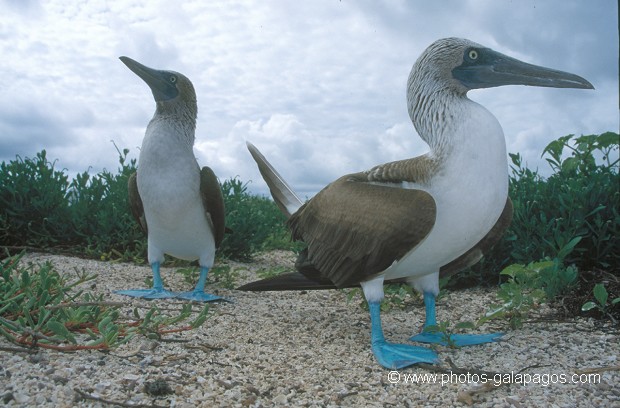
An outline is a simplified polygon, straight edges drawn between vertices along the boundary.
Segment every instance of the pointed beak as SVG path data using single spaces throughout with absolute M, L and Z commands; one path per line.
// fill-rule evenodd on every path
M 174 74 L 167 71 L 156 70 L 148 67 L 128 57 L 122 56 L 119 58 L 125 65 L 145 82 L 150 88 L 156 101 L 163 101 L 171 99 L 177 96 L 179 92 L 175 84 Z
M 475 61 L 465 57 L 463 64 L 453 70 L 453 76 L 470 89 L 486 88 L 507 85 L 523 85 L 560 88 L 594 89 L 591 83 L 578 75 L 527 63 L 489 49 L 479 49 Z

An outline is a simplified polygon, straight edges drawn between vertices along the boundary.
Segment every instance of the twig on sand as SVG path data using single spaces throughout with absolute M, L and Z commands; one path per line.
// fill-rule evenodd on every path
M 30 354 L 35 354 L 39 351 L 32 348 L 20 347 L 16 347 L 0 346 L 0 351 L 13 352 L 22 352 Z
M 588 368 L 576 370 L 575 371 L 576 374 L 589 374 L 605 372 L 610 371 L 620 371 L 620 365 L 615 366 L 597 367 L 592 368 Z
M 55 305 L 49 305 L 45 307 L 48 310 L 54 310 L 71 307 L 75 308 L 79 307 L 88 306 L 116 307 L 121 307 L 127 305 L 127 303 L 123 302 L 103 301 L 105 302 L 78 302 L 62 303 Z
M 75 387 L 74 390 L 79 396 L 81 398 L 85 400 L 89 400 L 111 405 L 124 407 L 139 408 L 166 408 L 167 406 L 158 405 L 154 404 L 136 404 L 124 402 L 109 400 L 96 396 L 90 394 Z

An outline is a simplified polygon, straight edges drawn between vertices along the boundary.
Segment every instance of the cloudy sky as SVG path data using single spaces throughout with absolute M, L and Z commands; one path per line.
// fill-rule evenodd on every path
M 413 128 L 406 111 L 405 86 L 411 66 L 422 51 L 438 37 L 462 36 L 522 60 L 582 75 L 595 85 L 595 91 L 510 86 L 470 92 L 469 96 L 493 111 L 504 128 L 509 152 L 521 152 L 530 167 L 548 168 L 539 155 L 548 142 L 562 135 L 600 133 L 618 129 L 618 13 L 616 0 L 452 0 L 438 1 L 416 0 L 217 1 L 119 0 L 0 0 L 0 96 L 0 161 L 33 156 L 42 149 L 69 173 L 117 169 L 118 157 L 113 143 L 131 150 L 130 157 L 137 157 L 145 128 L 155 109 L 149 88 L 117 59 L 123 54 L 154 68 L 176 70 L 188 76 L 196 86 L 199 110 L 195 151 L 199 164 L 211 166 L 222 181 L 238 175 L 255 194 L 267 191 L 244 144 L 247 139 L 257 145 L 302 197 L 308 197 L 342 174 L 366 169 L 380 163 L 419 155 L 428 150 Z

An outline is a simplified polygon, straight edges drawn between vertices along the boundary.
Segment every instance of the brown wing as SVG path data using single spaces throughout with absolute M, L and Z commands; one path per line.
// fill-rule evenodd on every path
M 307 242 L 307 252 L 302 253 L 304 267 L 300 268 L 301 273 L 310 275 L 311 270 L 320 272 L 322 278 L 331 280 L 337 288 L 356 284 L 386 269 L 395 261 L 399 259 L 416 246 L 426 237 L 434 225 L 436 214 L 435 202 L 429 194 L 421 190 L 405 189 L 366 182 L 367 176 L 361 173 L 342 177 L 324 189 L 292 215 L 288 223 L 294 239 Z
M 143 207 L 142 201 L 140 197 L 137 185 L 137 173 L 135 172 L 130 175 L 128 182 L 128 195 L 131 212 L 135 219 L 138 223 L 145 234 L 146 234 L 148 229 Z
M 512 221 L 513 213 L 513 207 L 511 199 L 507 198 L 506 204 L 500 217 L 496 223 L 483 239 L 463 255 L 440 268 L 440 278 L 449 277 L 460 271 L 477 263 L 482 257 L 502 236 Z
M 212 221 L 214 237 L 216 248 L 220 245 L 223 239 L 225 231 L 225 209 L 223 197 L 219 183 L 214 173 L 210 168 L 205 166 L 201 170 L 200 187 L 200 191 L 207 218 Z

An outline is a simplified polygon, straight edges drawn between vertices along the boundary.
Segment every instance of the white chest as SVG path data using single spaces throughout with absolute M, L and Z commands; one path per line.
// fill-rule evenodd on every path
M 211 225 L 205 213 L 200 192 L 200 170 L 193 153 L 193 147 L 181 133 L 179 129 L 167 124 L 160 123 L 155 126 L 151 123 L 148 128 L 143 142 L 139 159 L 137 180 L 139 193 L 142 200 L 148 227 L 149 261 L 160 260 L 164 253 L 183 259 L 201 259 L 201 265 L 205 259 L 212 261 L 215 248 Z
M 508 170 L 504 134 L 497 120 L 485 109 L 476 104 L 469 114 L 469 118 L 453 133 L 450 148 L 444 151 L 443 164 L 428 184 L 405 186 L 411 188 L 419 188 L 429 192 L 434 198 L 437 209 L 435 225 L 424 241 L 386 271 L 386 279 L 419 276 L 438 272 L 440 267 L 457 258 L 478 243 L 490 230 L 497 221 L 504 207 L 508 192 Z

